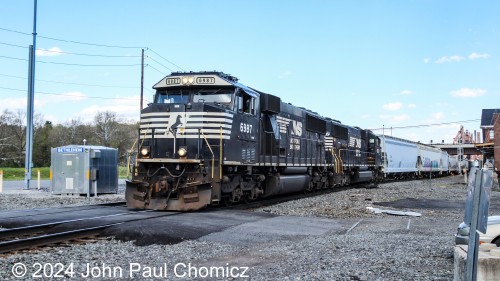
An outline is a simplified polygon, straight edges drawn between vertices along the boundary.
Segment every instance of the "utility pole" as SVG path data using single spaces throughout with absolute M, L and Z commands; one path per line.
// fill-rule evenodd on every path
M 141 81 L 140 98 L 140 110 L 144 109 L 143 108 L 143 98 L 144 80 L 144 49 L 142 49 L 141 64 Z
M 30 46 L 29 53 L 29 76 L 28 93 L 27 116 L 26 135 L 25 168 L 25 189 L 30 189 L 30 183 L 32 171 L 33 164 L 32 163 L 33 141 L 33 126 L 34 104 L 35 68 L 36 44 L 36 27 L 37 5 L 37 0 L 34 0 L 34 8 L 33 31 L 33 45 Z

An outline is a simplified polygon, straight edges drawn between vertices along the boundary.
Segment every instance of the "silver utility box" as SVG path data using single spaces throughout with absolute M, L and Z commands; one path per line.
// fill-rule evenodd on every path
M 110 193 L 117 193 L 118 189 L 118 153 L 117 149 L 100 146 L 87 146 L 70 145 L 51 149 L 51 190 L 53 194 L 59 194 L 92 195 Z

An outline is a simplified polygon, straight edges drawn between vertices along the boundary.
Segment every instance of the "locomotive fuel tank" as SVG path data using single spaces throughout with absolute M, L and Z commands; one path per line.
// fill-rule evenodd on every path
M 306 174 L 307 175 L 277 175 L 268 177 L 266 184 L 267 189 L 266 190 L 265 197 L 268 197 L 282 194 L 293 193 L 302 191 L 306 190 L 306 189 L 309 184 L 310 180 L 310 176 Z

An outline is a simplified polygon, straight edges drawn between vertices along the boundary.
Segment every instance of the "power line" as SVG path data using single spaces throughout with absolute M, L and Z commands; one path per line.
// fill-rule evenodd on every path
M 99 57 L 120 58 L 135 58 L 142 57 L 139 55 L 110 55 L 98 54 L 78 53 L 70 52 L 58 50 L 54 50 L 38 48 L 37 51 L 58 54 L 65 54 L 69 55 L 86 56 Z M 27 49 L 29 47 L 9 43 L 1 42 L 0 43 L 1 45 L 5 45 L 19 48 L 23 48 Z
M 43 36 L 37 36 L 40 38 L 62 42 L 85 45 L 101 47 L 113 48 L 132 49 L 146 49 L 146 47 L 134 46 L 128 46 L 112 45 L 100 44 L 84 42 L 68 40 L 61 39 Z
M 62 96 L 75 97 L 82 98 L 97 99 L 116 100 L 139 100 L 139 98 L 112 98 L 108 97 L 90 96 L 82 96 L 78 95 L 62 94 L 54 93 L 40 92 L 36 92 L 39 94 L 49 95 Z
M 34 79 L 37 81 L 52 83 L 61 84 L 75 85 L 84 86 L 100 87 L 111 88 L 123 88 L 136 89 L 140 87 L 134 86 L 127 86 L 107 85 L 92 84 L 78 83 L 64 82 L 60 81 L 52 80 Z M 26 80 L 28 78 L 17 76 L 4 74 L 0 73 L 0 76 L 8 77 L 13 78 L 22 79 Z
M 407 126 L 391 127 L 387 127 L 370 129 L 368 129 L 373 131 L 377 130 L 381 130 L 388 129 L 386 130 L 393 129 L 399 129 L 416 128 L 427 127 L 436 126 L 453 124 L 462 123 L 466 123 L 479 121 L 482 119 L 471 119 L 473 120 L 468 120 L 449 122 L 442 123 L 428 124 L 413 125 Z
M 147 58 L 155 62 L 161 66 L 173 72 L 174 70 L 162 64 L 156 60 L 152 57 L 151 56 L 147 56 Z
M 16 58 L 17 57 L 4 56 L 0 55 L 0 58 L 4 58 L 23 61 L 28 61 L 28 59 Z
M 76 66 L 95 67 L 121 67 L 136 66 L 140 66 L 141 64 L 140 63 L 136 64 L 84 64 L 68 63 L 56 62 L 44 61 L 38 60 L 37 62 L 41 63 L 50 64 L 66 65 L 71 66 Z M 0 55 L 0 58 L 4 58 L 23 61 L 28 61 L 27 59 L 17 58 L 16 57 L 4 56 Z
M 29 48 L 29 47 L 18 45 L 9 43 L 1 42 L 0 43 L 0 44 L 5 45 L 16 47 L 21 48 L 25 48 L 25 49 Z
M 97 54 L 77 53 L 62 51 L 51 50 L 41 49 L 37 49 L 37 51 L 47 52 L 59 54 L 64 54 L 82 56 L 100 57 L 117 58 L 135 58 L 142 57 L 139 55 L 111 55 Z
M 16 33 L 20 34 L 27 35 L 31 36 L 32 35 L 31 33 L 27 33 L 13 30 L 9 29 L 3 28 L 0 27 L 0 30 L 8 31 L 9 32 Z
M 110 65 L 104 64 L 82 64 L 70 63 L 54 62 L 42 61 L 38 60 L 37 62 L 39 63 L 54 64 L 62 65 L 75 66 L 94 67 L 124 67 L 135 66 L 139 66 L 142 64 L 113 64 L 115 65 L 108 64 Z
M 151 64 L 147 64 L 144 66 L 149 67 L 155 70 L 160 73 L 160 74 L 165 75 L 165 73 L 150 65 Z
M 152 49 L 147 47 L 133 46 L 112 45 L 92 43 L 86 42 L 77 41 L 61 39 L 45 36 L 38 35 L 39 38 L 43 38 L 49 40 L 84 45 L 102 47 L 110 48 L 133 49 L 145 49 L 155 54 L 159 57 L 167 62 L 172 65 L 183 71 L 185 71 L 183 68 L 171 61 L 161 55 L 157 52 Z M 32 34 L 0 27 L 0 30 L 26 35 L 30 35 L 31 36 Z M 82 55 L 90 55 L 88 54 L 79 54 Z M 16 45 L 16 46 L 21 47 L 23 46 Z M 10 44 L 13 45 L 15 44 Z
M 108 97 L 92 96 L 85 96 L 77 95 L 65 94 L 53 93 L 37 91 L 36 94 L 51 95 L 61 96 L 76 97 L 80 98 L 97 99 L 117 100 L 139 100 L 139 98 L 112 98 Z M 11 88 L 5 87 L 0 86 L 0 89 L 3 89 L 15 91 L 26 92 L 26 90 L 20 89 Z
M 43 36 L 38 35 L 39 38 L 44 38 L 44 39 L 57 41 L 70 43 L 86 45 L 102 47 L 114 48 L 135 49 L 146 49 L 146 47 L 132 46 L 109 45 L 103 44 L 90 43 L 77 41 L 67 40 L 49 37 Z M 31 36 L 33 34 L 9 29 L 0 27 L 0 30 L 20 34 L 27 35 Z
M 154 51 L 155 50 L 149 48 L 148 50 L 152 52 L 157 55 L 164 60 L 180 69 L 180 70 L 185 71 L 185 70 L 176 64 L 165 58 L 158 53 Z

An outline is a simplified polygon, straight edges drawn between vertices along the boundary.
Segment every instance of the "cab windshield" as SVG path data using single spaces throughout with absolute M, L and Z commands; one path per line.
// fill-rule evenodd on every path
M 190 102 L 197 103 L 218 103 L 228 105 L 230 104 L 232 100 L 233 90 L 228 88 L 229 89 L 216 88 L 218 89 L 195 89 L 192 88 L 188 89 L 164 90 L 159 90 L 156 95 L 155 103 L 186 103 Z

